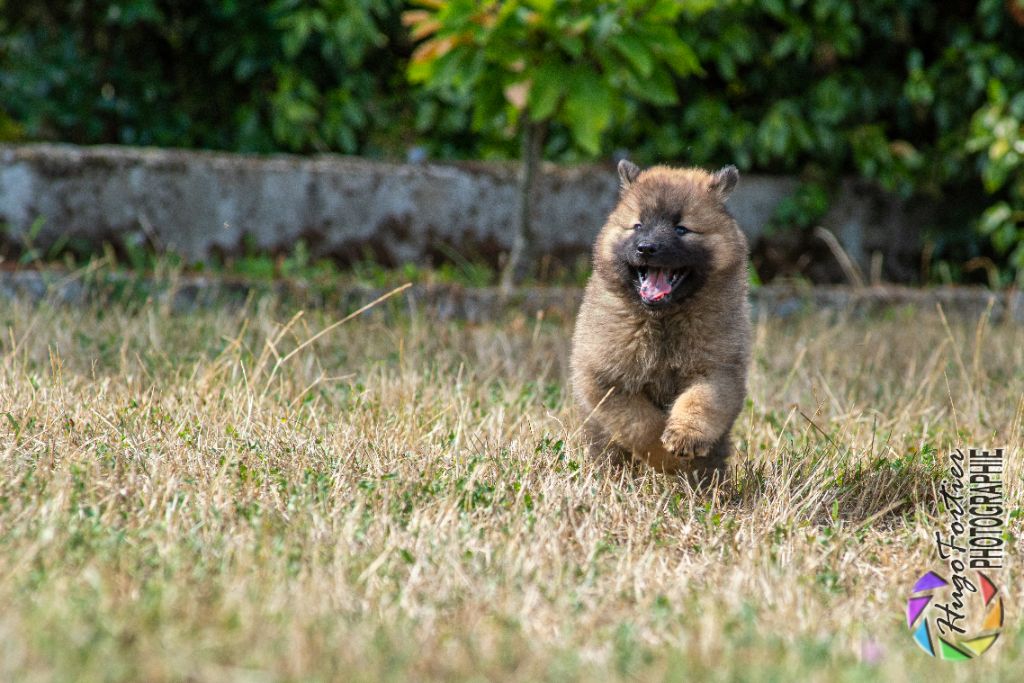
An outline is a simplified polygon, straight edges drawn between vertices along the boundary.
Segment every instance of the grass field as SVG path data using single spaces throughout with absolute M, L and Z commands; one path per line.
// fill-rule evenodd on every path
M 749 401 L 735 428 L 741 457 L 732 484 L 706 492 L 639 469 L 605 469 L 586 461 L 565 377 L 571 322 L 511 316 L 502 324 L 470 325 L 372 313 L 327 330 L 338 317 L 262 301 L 245 308 L 174 314 L 152 306 L 55 307 L 1 302 L 0 445 L 0 680 L 166 680 L 639 679 L 820 681 L 1017 680 L 1024 665 L 1024 589 L 1019 561 L 1024 472 L 1019 460 L 1024 412 L 1024 329 L 903 311 L 868 320 L 821 315 L 757 323 Z M 1004 638 L 980 660 L 958 664 L 932 660 L 916 649 L 905 626 L 903 602 L 915 577 L 934 565 L 935 486 L 944 474 L 946 451 L 965 445 L 1016 445 L 1007 473 L 1010 567 L 1001 573 L 1008 609 Z

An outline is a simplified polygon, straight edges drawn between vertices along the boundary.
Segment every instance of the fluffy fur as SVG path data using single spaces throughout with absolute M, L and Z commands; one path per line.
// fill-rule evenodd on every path
M 574 335 L 571 363 L 574 394 L 582 410 L 592 453 L 640 459 L 660 471 L 709 473 L 723 467 L 731 451 L 730 430 L 745 400 L 751 334 L 747 286 L 747 240 L 724 205 L 739 176 L 732 165 L 716 173 L 658 166 L 642 171 L 626 160 L 618 165 L 622 186 L 619 202 L 598 236 L 593 253 L 594 270 L 586 288 Z

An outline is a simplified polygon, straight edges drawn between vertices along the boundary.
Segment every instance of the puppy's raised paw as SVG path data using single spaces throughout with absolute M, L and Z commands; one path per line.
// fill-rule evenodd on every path
M 661 442 L 667 451 L 675 456 L 686 459 L 703 458 L 708 456 L 714 443 L 713 440 L 698 432 L 676 426 L 668 425 L 662 435 Z

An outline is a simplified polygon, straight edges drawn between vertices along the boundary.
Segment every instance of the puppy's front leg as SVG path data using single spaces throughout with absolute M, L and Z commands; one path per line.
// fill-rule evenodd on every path
M 678 458 L 673 456 L 660 442 L 666 426 L 666 414 L 646 398 L 638 395 L 621 395 L 614 401 L 611 396 L 599 410 L 604 428 L 610 431 L 612 441 L 630 452 L 634 458 L 644 462 L 659 471 L 670 471 L 678 465 Z
M 708 456 L 712 447 L 731 427 L 742 406 L 744 391 L 744 379 L 726 374 L 699 379 L 689 386 L 675 401 L 670 410 L 661 442 L 665 449 L 674 455 L 686 458 L 695 457 L 700 458 Z
M 642 395 L 624 393 L 616 386 L 609 389 L 589 373 L 579 373 L 575 382 L 582 404 L 593 412 L 585 418 L 600 426 L 601 430 L 609 436 L 612 442 L 635 455 L 662 448 L 660 441 L 666 425 L 666 414 Z

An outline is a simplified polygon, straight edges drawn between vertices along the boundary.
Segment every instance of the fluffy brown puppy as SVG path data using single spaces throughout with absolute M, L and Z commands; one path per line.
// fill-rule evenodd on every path
M 598 236 L 593 253 L 593 273 L 587 285 L 575 329 L 571 362 L 573 389 L 584 416 L 592 453 L 640 459 L 660 471 L 708 474 L 723 467 L 731 451 L 730 430 L 744 402 L 751 333 L 747 286 L 747 240 L 723 204 L 738 181 L 738 170 L 730 165 L 715 173 L 658 166 L 643 170 L 625 160 L 618 168 L 622 184 L 620 200 Z

